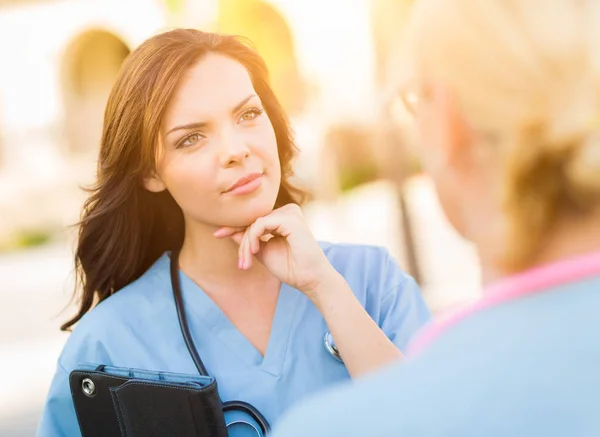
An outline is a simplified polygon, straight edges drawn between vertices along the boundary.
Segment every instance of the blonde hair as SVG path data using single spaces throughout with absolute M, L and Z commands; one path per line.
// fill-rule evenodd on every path
M 456 98 L 464 117 L 474 130 L 491 136 L 502 157 L 504 210 L 508 223 L 510 253 L 506 254 L 506 267 L 515 269 L 525 266 L 543 242 L 543 237 L 562 214 L 587 214 L 597 209 L 600 197 L 600 0 L 417 0 L 409 30 L 410 45 L 418 77 L 438 81 L 446 86 Z

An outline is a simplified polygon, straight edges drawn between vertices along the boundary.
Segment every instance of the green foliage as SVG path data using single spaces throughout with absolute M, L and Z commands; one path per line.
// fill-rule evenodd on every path
M 40 246 L 45 244 L 52 240 L 55 233 L 48 229 L 23 229 L 18 231 L 9 237 L 2 240 L 0 240 L 0 252 L 4 252 L 28 248 Z
M 367 161 L 360 165 L 352 166 L 347 166 L 339 170 L 339 182 L 341 191 L 344 192 L 348 191 L 361 185 L 376 180 L 379 176 L 379 170 L 373 162 Z

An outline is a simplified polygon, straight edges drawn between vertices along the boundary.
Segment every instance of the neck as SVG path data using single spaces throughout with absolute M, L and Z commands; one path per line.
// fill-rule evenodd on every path
M 196 222 L 192 222 L 186 218 L 186 227 L 184 241 L 179 256 L 179 266 L 189 276 L 196 281 L 219 286 L 239 288 L 254 283 L 272 279 L 272 276 L 261 263 L 255 262 L 250 270 L 243 271 L 237 268 L 238 256 L 238 246 L 232 239 L 217 239 L 213 234 L 217 228 Z
M 589 253 L 600 251 L 600 211 L 583 217 L 565 217 L 558 221 L 544 238 L 538 250 L 529 263 L 528 269 Z M 498 263 L 498 253 L 494 253 L 492 248 L 487 250 L 480 245 L 480 253 L 483 281 L 487 283 L 497 280 L 514 272 L 504 271 Z

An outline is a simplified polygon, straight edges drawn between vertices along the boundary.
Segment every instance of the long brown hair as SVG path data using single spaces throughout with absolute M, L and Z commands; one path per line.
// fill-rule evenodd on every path
M 108 100 L 106 109 L 99 157 L 97 181 L 83 207 L 75 258 L 76 280 L 75 296 L 79 296 L 79 311 L 73 318 L 61 326 L 61 330 L 67 330 L 84 316 L 93 306 L 138 278 L 166 251 L 178 248 L 183 242 L 184 224 L 182 211 L 168 192 L 152 193 L 143 188 L 142 178 L 154 169 L 158 135 L 164 112 L 182 74 L 201 57 L 210 52 L 225 55 L 241 63 L 246 69 L 272 123 L 276 136 L 282 173 L 282 181 L 275 207 L 290 203 L 301 203 L 305 193 L 290 182 L 292 175 L 291 161 L 297 151 L 286 116 L 269 84 L 267 67 L 261 57 L 240 37 L 201 32 L 193 29 L 177 29 L 150 38 L 130 54 L 124 63 Z

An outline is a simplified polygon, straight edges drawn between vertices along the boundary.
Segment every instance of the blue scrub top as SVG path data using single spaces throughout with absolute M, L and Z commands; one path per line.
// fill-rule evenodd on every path
M 407 436 L 434 437 L 545 437 L 553 436 L 600 437 L 600 275 L 503 303 L 468 316 L 441 334 L 413 359 L 388 367 L 377 373 L 343 386 L 304 402 L 287 412 L 275 426 L 271 437 L 341 437 L 364 436 L 391 437 Z
M 350 376 L 343 364 L 332 357 L 324 347 L 323 338 L 328 329 L 319 311 L 301 292 L 284 284 L 280 291 L 267 350 L 264 357 L 234 326 L 212 300 L 194 282 L 181 272 L 181 285 L 190 331 L 208 372 L 217 379 L 221 400 L 241 400 L 253 404 L 271 424 L 290 406 L 306 396 L 337 382 L 348 380 Z M 169 254 L 164 254 L 142 277 L 105 300 L 83 317 L 71 334 L 58 361 L 57 371 L 52 381 L 37 436 L 76 436 L 80 434 L 68 382 L 69 373 L 81 363 L 105 364 L 118 367 L 198 374 L 181 335 L 173 298 L 169 270 Z M 415 332 L 431 319 L 415 280 L 401 270 L 385 249 L 378 247 L 321 243 L 321 247 L 332 264 L 344 277 L 362 305 L 396 346 L 403 350 Z

